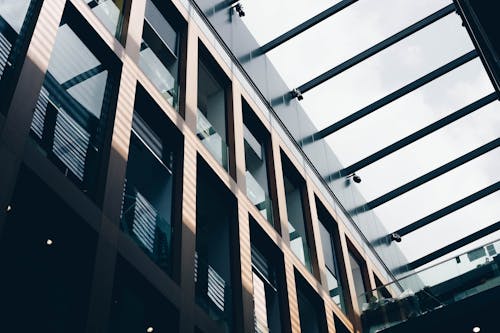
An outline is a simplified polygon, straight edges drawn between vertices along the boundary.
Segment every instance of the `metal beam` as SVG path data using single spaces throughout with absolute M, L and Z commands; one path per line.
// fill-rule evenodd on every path
M 390 37 L 375 45 L 333 68 L 295 89 L 302 94 L 317 86 L 357 64 L 385 49 L 418 31 L 433 23 L 447 15 L 455 11 L 455 4 L 450 4 L 425 18 L 393 35 Z M 291 94 L 295 97 L 295 95 L 292 90 Z
M 315 16 L 295 27 L 278 37 L 274 39 L 262 46 L 258 49 L 258 53 L 262 54 L 266 53 L 289 40 L 319 23 L 331 16 L 339 12 L 345 8 L 358 1 L 359 0 L 343 0 Z
M 442 248 L 431 253 L 408 264 L 409 270 L 413 270 L 420 267 L 449 253 L 473 242 L 484 237 L 489 235 L 496 231 L 500 230 L 500 221 L 473 233 Z
M 466 63 L 477 57 L 477 53 L 475 49 L 429 73 L 418 79 L 395 91 L 373 103 L 367 106 L 339 121 L 327 127 L 313 135 L 314 142 L 321 139 L 360 119 L 370 114 L 380 108 L 413 91 Z
M 98 65 L 90 69 L 75 76 L 61 84 L 61 87 L 66 90 L 76 85 L 97 75 L 101 73 L 106 70 L 108 70 L 101 64 Z
M 500 138 L 497 138 L 453 160 L 399 187 L 369 202 L 364 206 L 369 209 L 373 209 L 405 193 L 431 180 L 480 156 L 500 146 Z
M 330 176 L 333 178 L 338 178 L 340 173 L 340 177 L 348 175 L 379 160 L 384 157 L 391 154 L 400 149 L 448 125 L 453 122 L 458 120 L 494 101 L 498 98 L 495 92 L 494 92 L 447 116 L 419 130 L 396 142 L 357 162 L 345 168 L 338 173 Z
M 403 236 L 408 234 L 433 222 L 472 203 L 485 197 L 499 190 L 500 190 L 500 181 L 495 183 L 462 199 L 443 208 L 406 226 L 402 228 L 395 232 L 397 235 Z

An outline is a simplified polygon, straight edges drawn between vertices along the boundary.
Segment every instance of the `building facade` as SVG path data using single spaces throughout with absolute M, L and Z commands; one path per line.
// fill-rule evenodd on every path
M 257 89 L 223 44 L 196 3 L 185 0 L 49 0 L 0 1 L 0 107 L 0 276 L 1 331 L 86 332 L 361 332 L 360 314 L 372 295 L 368 292 L 394 280 L 393 272 L 354 225 L 345 209 L 321 185 L 320 177 L 309 167 L 283 123 L 268 110 Z M 233 4 L 224 3 L 224 9 L 238 14 Z

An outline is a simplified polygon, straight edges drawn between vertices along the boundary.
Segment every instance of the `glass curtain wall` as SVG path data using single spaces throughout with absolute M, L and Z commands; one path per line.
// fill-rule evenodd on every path
M 145 17 L 141 47 L 140 52 L 139 66 L 168 102 L 168 103 L 178 110 L 179 96 L 179 67 L 180 47 L 181 29 L 173 17 L 173 12 L 166 13 L 163 6 L 157 5 L 155 1 L 147 0 L 146 5 Z
M 31 127 L 31 135 L 46 154 L 63 173 L 74 182 L 85 192 L 94 197 L 100 174 L 100 164 L 108 134 L 107 129 L 110 118 L 115 115 L 111 112 L 117 93 L 116 78 L 119 74 L 110 50 L 102 47 L 102 43 L 88 25 L 81 21 L 81 17 L 67 6 L 60 25 L 43 85 L 38 98 Z
M 178 146 L 183 144 L 177 137 L 168 134 L 172 132 L 171 126 L 167 126 L 168 119 L 150 105 L 143 103 L 136 103 L 136 108 L 134 112 L 127 165 L 121 220 L 121 229 L 131 236 L 134 240 L 149 257 L 167 273 L 171 272 L 172 255 L 173 221 L 175 201 L 174 194 L 175 184 L 179 179 L 176 164 L 178 157 Z
M 227 116 L 226 85 L 209 65 L 209 63 L 200 58 L 198 65 L 198 89 L 197 136 L 214 157 L 220 165 L 229 171 L 228 150 L 227 140 L 228 136 L 227 125 Z
M 359 260 L 357 256 L 350 251 L 349 252 L 349 258 L 351 267 L 351 271 L 354 282 L 354 288 L 355 292 L 358 302 L 358 309 L 360 314 L 362 312 L 363 304 L 368 303 L 368 295 L 366 292 L 370 289 L 367 279 L 367 274 L 365 264 Z

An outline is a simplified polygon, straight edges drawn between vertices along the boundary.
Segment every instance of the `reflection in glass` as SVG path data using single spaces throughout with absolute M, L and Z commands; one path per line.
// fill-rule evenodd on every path
M 198 65 L 198 106 L 197 129 L 197 136 L 222 166 L 228 171 L 228 149 L 226 141 L 227 136 L 226 101 L 225 89 L 221 83 L 216 78 L 210 70 L 200 61 Z
M 146 1 L 146 10 L 140 54 L 139 65 L 143 71 L 161 93 L 164 98 L 174 107 L 178 107 L 178 80 L 179 34 L 174 28 L 166 19 L 151 0 Z
M 126 181 L 123 202 L 121 221 L 121 227 L 123 231 L 130 235 L 146 254 L 164 270 L 170 273 L 171 255 L 172 223 L 171 224 L 173 195 L 173 166 L 174 154 L 139 115 L 135 113 L 133 119 L 133 124 L 127 166 Z
M 31 126 L 31 135 L 53 162 L 73 181 L 85 192 L 94 193 L 99 166 L 99 162 L 105 135 L 105 126 L 107 121 L 110 96 L 115 90 L 112 77 L 108 69 L 82 41 L 72 27 L 67 24 L 63 24 L 59 28 L 51 58 L 45 78 L 34 112 L 34 116 Z M 63 22 L 69 21 L 63 18 Z
M 122 28 L 123 23 L 125 6 L 127 5 L 128 1 L 126 0 L 83 0 L 87 3 L 94 13 L 101 21 L 111 33 L 115 35 L 119 39 L 121 38 Z
M 244 140 L 245 158 L 247 195 L 250 200 L 270 223 L 273 224 L 272 203 L 269 193 L 266 153 L 266 148 L 252 133 L 244 123 Z
M 309 244 L 308 244 L 306 228 L 302 200 L 303 200 L 300 185 L 294 183 L 286 176 L 284 176 L 285 190 L 287 209 L 289 234 L 290 238 L 290 244 L 291 248 L 294 253 L 306 267 L 310 272 L 312 269 Z
M 335 250 L 336 248 L 334 245 L 334 239 L 330 233 L 325 227 L 320 220 L 319 226 L 322 248 L 323 246 L 323 251 L 326 269 L 327 285 L 330 295 L 333 301 L 345 312 L 346 310 L 344 295 L 341 283 L 338 263 L 337 254 Z
M 357 296 L 358 302 L 358 309 L 360 314 L 364 304 L 367 303 L 368 297 L 370 295 L 366 294 L 366 290 L 367 291 L 365 286 L 367 285 L 364 277 L 364 273 L 362 270 L 364 266 L 363 266 L 353 254 L 349 252 L 349 258 L 351 267 L 351 271 L 354 282 L 354 289 Z
M 28 42 L 29 38 L 27 28 L 30 18 L 35 13 L 33 8 L 36 3 L 34 0 L 0 0 L 0 79 L 3 83 L 0 87 L 0 98 L 4 92 L 3 84 L 7 84 L 7 86 L 16 86 L 11 82 L 7 82 L 11 76 L 10 73 L 17 67 L 21 65 L 22 56 L 21 51 L 22 45 Z M 7 108 L 1 106 L 0 113 L 7 113 Z

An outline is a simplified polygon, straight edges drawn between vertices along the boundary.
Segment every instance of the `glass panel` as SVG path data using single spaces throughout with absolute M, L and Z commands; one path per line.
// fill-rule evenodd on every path
M 121 229 L 132 237 L 148 256 L 167 272 L 171 271 L 172 214 L 174 174 L 173 169 L 174 153 L 136 112 L 134 118 L 127 165 L 126 182 L 124 193 L 121 222 Z
M 380 299 L 372 298 L 370 302 L 365 305 L 362 317 L 364 327 L 371 332 L 377 331 L 397 324 L 418 316 L 424 315 L 461 301 L 489 290 L 496 290 L 500 284 L 500 241 L 496 240 L 478 247 L 419 271 L 405 276 L 387 285 L 378 287 L 377 292 Z M 489 296 L 496 300 L 496 294 L 492 293 L 478 300 L 485 303 Z
M 34 14 L 34 8 L 37 1 L 31 0 L 0 0 L 0 79 L 2 84 L 0 86 L 0 97 L 7 99 L 9 97 L 2 97 L 6 90 L 11 90 L 16 85 L 11 81 L 14 70 L 19 69 L 24 59 L 21 50 L 29 40 L 28 31 L 28 24 L 31 18 Z M 1 106 L 0 112 L 4 114 L 7 112 L 7 107 Z M 3 88 L 6 84 L 6 89 Z
M 198 137 L 221 165 L 228 171 L 228 147 L 226 142 L 227 136 L 226 93 L 223 86 L 206 66 L 200 60 L 198 70 L 198 103 L 197 134 Z
M 108 30 L 118 38 L 123 40 L 125 40 L 121 38 L 123 21 L 124 19 L 124 13 L 125 9 L 128 4 L 128 0 L 84 0 L 89 6 L 97 17 L 101 20 Z M 124 31 L 123 34 L 127 34 Z
M 285 189 L 287 208 L 290 243 L 291 248 L 294 253 L 306 267 L 310 272 L 312 269 L 309 246 L 308 243 L 304 215 L 302 204 L 302 196 L 301 189 L 293 183 L 285 176 L 284 177 Z
M 159 333 L 178 332 L 178 311 L 171 303 L 167 301 L 161 293 L 152 286 L 134 269 L 122 258 L 118 257 L 117 268 L 115 274 L 115 280 L 113 290 L 113 301 L 111 307 L 110 328 L 112 333 L 131 333 L 136 332 Z
M 32 136 L 53 162 L 74 182 L 85 192 L 93 195 L 96 189 L 101 153 L 103 147 L 111 95 L 116 92 L 113 77 L 108 69 L 80 39 L 77 32 L 68 24 L 64 23 L 59 28 L 47 73 L 35 108 L 31 131 Z M 63 18 L 63 23 L 69 20 Z
M 270 223 L 273 224 L 272 203 L 269 193 L 266 153 L 265 146 L 252 134 L 248 128 L 244 125 L 244 142 L 246 171 L 246 177 L 247 195 L 250 200 Z
M 334 246 L 333 239 L 331 235 L 320 221 L 319 226 L 321 241 L 323 249 L 325 264 L 326 268 L 327 282 L 327 286 L 331 297 L 336 304 L 345 312 L 346 310 L 344 297 L 342 287 L 340 281 L 340 276 L 338 267 L 337 256 L 334 250 Z
M 140 67 L 164 97 L 174 108 L 178 108 L 178 94 L 179 90 L 178 83 L 179 61 L 179 34 L 156 7 L 151 0 L 147 0 L 145 18 L 139 63 Z
M 363 267 L 353 255 L 349 252 L 349 258 L 351 266 L 351 270 L 354 282 L 354 289 L 357 296 L 358 302 L 359 311 L 362 312 L 363 306 L 367 300 L 367 296 L 365 287 L 366 283 L 364 279 L 364 272 L 362 271 Z

